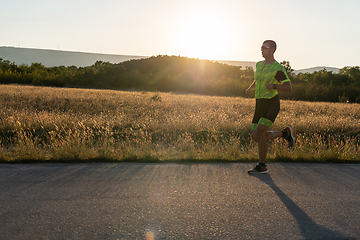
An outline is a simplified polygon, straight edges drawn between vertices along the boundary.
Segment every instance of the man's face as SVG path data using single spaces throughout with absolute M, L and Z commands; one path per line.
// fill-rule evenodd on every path
M 274 47 L 273 49 L 268 43 L 263 43 L 263 46 L 262 44 L 261 49 L 262 55 L 265 59 L 273 55 L 274 51 Z

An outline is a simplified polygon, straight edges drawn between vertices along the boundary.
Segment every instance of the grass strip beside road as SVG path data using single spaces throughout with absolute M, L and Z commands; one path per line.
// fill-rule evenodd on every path
M 135 162 L 252 162 L 257 161 L 257 145 L 251 138 L 250 124 L 254 109 L 255 100 L 238 97 L 218 97 L 151 92 L 130 92 L 107 90 L 76 89 L 7 85 L 2 85 L 0 91 L 0 162 L 14 163 L 21 162 L 120 162 L 128 161 Z M 268 161 L 295 162 L 339 162 L 354 163 L 360 161 L 360 115 L 360 104 L 352 104 L 308 102 L 282 100 L 281 110 L 272 129 L 281 130 L 287 125 L 293 126 L 296 142 L 295 148 L 288 149 L 285 139 L 277 139 L 269 142 Z

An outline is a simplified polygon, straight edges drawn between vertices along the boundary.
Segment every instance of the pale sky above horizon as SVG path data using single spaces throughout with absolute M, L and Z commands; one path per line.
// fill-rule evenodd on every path
M 0 46 L 7 46 L 114 54 L 147 56 L 158 55 L 177 55 L 195 58 L 219 60 L 256 61 L 262 60 L 260 49 L 262 42 L 267 39 L 274 39 L 279 45 L 274 57 L 279 61 L 288 60 L 293 68 L 298 69 L 318 66 L 339 67 L 360 65 L 360 32 L 358 28 L 360 24 L 360 0 L 344 0 L 340 1 L 328 0 L 207 0 L 104 0 L 100 1 L 90 0 L 11 0 L 1 0 Z

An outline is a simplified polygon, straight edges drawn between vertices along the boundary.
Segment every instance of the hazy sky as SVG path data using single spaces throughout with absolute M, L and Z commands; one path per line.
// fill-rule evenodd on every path
M 278 49 L 274 57 L 279 61 L 288 60 L 294 69 L 318 66 L 340 67 L 360 65 L 360 0 L 354 0 L 197 0 L 60 0 L 0 0 L 0 46 L 7 46 L 103 53 L 148 56 L 161 54 L 194 57 L 205 59 L 251 61 L 262 60 L 260 49 L 263 40 L 272 39 L 278 43 Z

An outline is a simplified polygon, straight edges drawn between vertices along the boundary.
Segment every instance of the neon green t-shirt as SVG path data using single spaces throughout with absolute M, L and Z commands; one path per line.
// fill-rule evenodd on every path
M 265 84 L 269 83 L 274 84 L 282 84 L 282 83 L 290 81 L 288 77 L 285 69 L 281 64 L 276 61 L 270 64 L 266 65 L 263 65 L 264 61 L 257 62 L 256 69 L 254 76 L 255 80 L 255 88 L 256 86 L 255 97 L 257 99 L 262 98 L 269 99 L 275 97 L 278 93 L 279 92 L 275 89 L 267 90 Z

